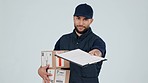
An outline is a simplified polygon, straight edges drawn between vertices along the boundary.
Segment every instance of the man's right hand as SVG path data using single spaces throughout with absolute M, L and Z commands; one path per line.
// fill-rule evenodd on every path
M 38 74 L 43 78 L 44 82 L 45 83 L 50 83 L 50 80 L 48 76 L 52 76 L 53 75 L 49 73 L 48 74 L 46 70 L 49 68 L 49 64 L 48 66 L 40 67 L 38 70 Z

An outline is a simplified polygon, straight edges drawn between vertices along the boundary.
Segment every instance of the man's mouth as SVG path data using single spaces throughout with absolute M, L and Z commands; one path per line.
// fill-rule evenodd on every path
M 85 26 L 81 25 L 77 25 L 77 27 L 85 28 Z

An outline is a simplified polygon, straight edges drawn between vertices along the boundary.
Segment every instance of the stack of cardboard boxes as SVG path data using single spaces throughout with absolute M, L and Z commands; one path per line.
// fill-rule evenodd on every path
M 47 71 L 47 72 L 52 74 L 52 76 L 49 76 L 50 82 L 51 83 L 69 83 L 70 70 L 64 70 L 65 68 L 69 68 L 69 61 L 67 61 L 63 59 L 56 56 L 54 55 L 57 53 L 63 53 L 67 51 L 42 51 L 41 54 L 41 61 L 42 67 L 48 65 L 50 65 L 50 67 Z

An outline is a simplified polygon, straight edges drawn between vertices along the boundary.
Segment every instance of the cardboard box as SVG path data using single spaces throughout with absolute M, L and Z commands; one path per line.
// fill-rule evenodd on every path
M 69 63 L 69 61 L 63 59 L 56 56 L 54 55 L 57 53 L 63 53 L 68 51 L 41 51 L 41 63 L 42 67 L 48 65 L 50 65 L 50 67 L 47 71 L 47 72 L 52 74 L 52 76 L 49 76 L 50 82 L 51 83 L 69 83 L 70 70 L 64 70 L 60 68 L 70 68 Z M 43 83 L 45 83 L 44 80 Z
M 63 59 L 56 56 L 55 57 L 56 52 L 61 53 L 67 52 L 65 51 L 42 51 L 41 54 L 41 63 L 42 67 L 48 65 L 50 65 L 50 68 L 69 68 L 70 66 L 69 65 L 69 61 Z
M 54 69 L 48 69 L 48 73 L 51 73 L 52 75 L 53 76 L 49 76 L 50 82 L 51 83 L 69 83 L 70 70 Z

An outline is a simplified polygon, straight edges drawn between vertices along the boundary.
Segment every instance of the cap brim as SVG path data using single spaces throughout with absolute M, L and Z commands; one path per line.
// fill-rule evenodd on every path
M 88 19 L 89 19 L 93 18 L 87 15 L 76 14 L 73 16 L 83 16 L 87 18 Z

